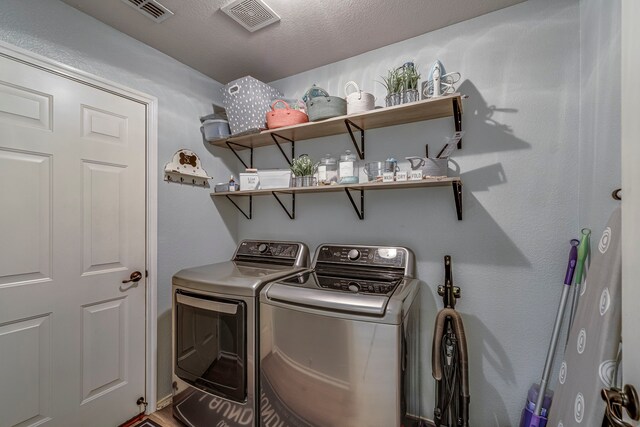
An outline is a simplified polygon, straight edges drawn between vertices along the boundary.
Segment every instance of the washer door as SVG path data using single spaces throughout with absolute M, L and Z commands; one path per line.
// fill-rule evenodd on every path
M 179 291 L 175 293 L 176 339 L 175 372 L 178 377 L 192 385 L 207 392 L 239 402 L 245 401 L 247 397 L 246 322 L 246 304 L 241 301 L 223 299 Z

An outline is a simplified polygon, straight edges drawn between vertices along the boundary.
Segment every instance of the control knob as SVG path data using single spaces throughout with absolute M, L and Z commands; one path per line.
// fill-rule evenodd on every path
M 268 249 L 268 245 L 264 243 L 262 243 L 258 245 L 258 251 L 261 253 L 265 253 Z
M 358 292 L 360 289 L 360 287 L 358 283 L 356 282 L 349 282 L 348 287 L 349 290 L 353 292 Z
M 347 256 L 349 260 L 354 261 L 360 258 L 360 251 L 356 249 L 353 249 L 348 252 Z

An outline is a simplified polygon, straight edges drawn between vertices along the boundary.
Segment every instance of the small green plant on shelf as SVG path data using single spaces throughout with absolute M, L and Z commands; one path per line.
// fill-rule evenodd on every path
M 304 154 L 293 160 L 290 168 L 294 176 L 292 182 L 294 187 L 306 187 L 315 185 L 316 179 L 314 176 L 318 169 L 319 163 L 315 163 L 310 159 L 308 155 Z
M 419 72 L 417 71 L 416 66 L 412 63 L 410 63 L 404 67 L 403 66 L 402 79 L 403 90 L 418 90 L 418 82 L 421 76 Z
M 401 74 L 399 69 L 393 69 L 388 71 L 387 76 L 381 76 L 382 82 L 378 82 L 384 86 L 387 91 L 387 95 L 385 98 L 386 106 L 391 106 L 400 104 L 400 93 L 402 89 L 402 85 Z
M 402 103 L 406 103 L 418 101 L 419 99 L 418 83 L 421 76 L 413 62 L 406 62 L 401 68 L 400 75 L 401 73 L 402 91 Z

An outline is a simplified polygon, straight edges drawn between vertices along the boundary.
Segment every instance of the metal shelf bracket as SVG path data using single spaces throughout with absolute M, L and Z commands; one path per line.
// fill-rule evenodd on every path
M 365 158 L 365 131 L 350 120 L 345 118 L 345 124 L 349 133 L 350 137 L 357 152 L 359 157 L 361 160 Z M 359 147 L 354 135 L 354 131 L 353 128 L 360 132 L 360 145 Z
M 249 210 L 248 214 L 228 195 L 224 196 L 236 207 L 238 211 L 240 211 L 246 219 L 251 220 L 252 218 L 252 202 L 253 196 L 248 196 L 249 198 Z
M 452 100 L 453 112 L 453 116 L 454 124 L 456 132 L 462 132 L 462 114 L 458 99 L 454 98 Z M 462 139 L 460 139 L 457 144 L 457 148 L 460 149 L 462 148 Z
M 248 147 L 234 142 L 228 141 L 224 141 L 227 146 L 246 168 L 252 168 L 253 166 L 253 147 Z M 232 146 L 233 145 L 244 148 L 250 150 L 250 165 L 248 166 L 246 162 L 241 158 L 237 152 Z
M 292 207 L 290 212 L 287 208 L 277 195 L 275 191 L 273 191 L 272 194 L 277 201 L 291 220 L 295 219 L 295 194 L 293 193 L 282 193 L 285 194 L 291 194 L 291 205 Z
M 276 145 L 290 166 L 292 165 L 292 161 L 295 157 L 295 141 L 291 139 L 282 136 L 275 133 L 271 133 L 270 135 Z M 291 145 L 291 159 L 287 156 L 283 149 L 278 141 L 278 137 L 279 138 L 290 143 Z
M 364 190 L 360 189 L 361 190 L 353 190 L 355 191 L 359 191 L 360 193 L 360 207 L 359 209 L 351 194 L 349 188 L 345 188 L 345 191 L 356 213 L 360 220 L 364 220 Z
M 458 220 L 462 220 L 462 188 L 463 186 L 461 181 L 453 181 L 452 184 L 454 198 L 455 202 L 457 217 Z

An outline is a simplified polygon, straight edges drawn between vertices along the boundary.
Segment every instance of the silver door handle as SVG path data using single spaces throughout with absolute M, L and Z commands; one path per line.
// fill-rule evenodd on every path
M 142 273 L 139 271 L 135 271 L 133 272 L 132 272 L 129 279 L 125 280 L 122 281 L 122 283 L 136 282 L 140 281 L 142 277 Z
M 605 415 L 610 425 L 616 427 L 632 427 L 631 424 L 627 423 L 622 420 L 622 408 L 626 409 L 627 413 L 632 420 L 636 421 L 640 420 L 640 404 L 636 390 L 632 385 L 625 385 L 623 390 L 615 388 L 605 388 L 601 390 L 602 399 L 606 402 L 606 406 Z
M 220 312 L 228 314 L 237 314 L 238 305 L 226 303 L 199 298 L 192 297 L 181 294 L 176 294 L 176 301 L 181 304 L 212 311 Z

